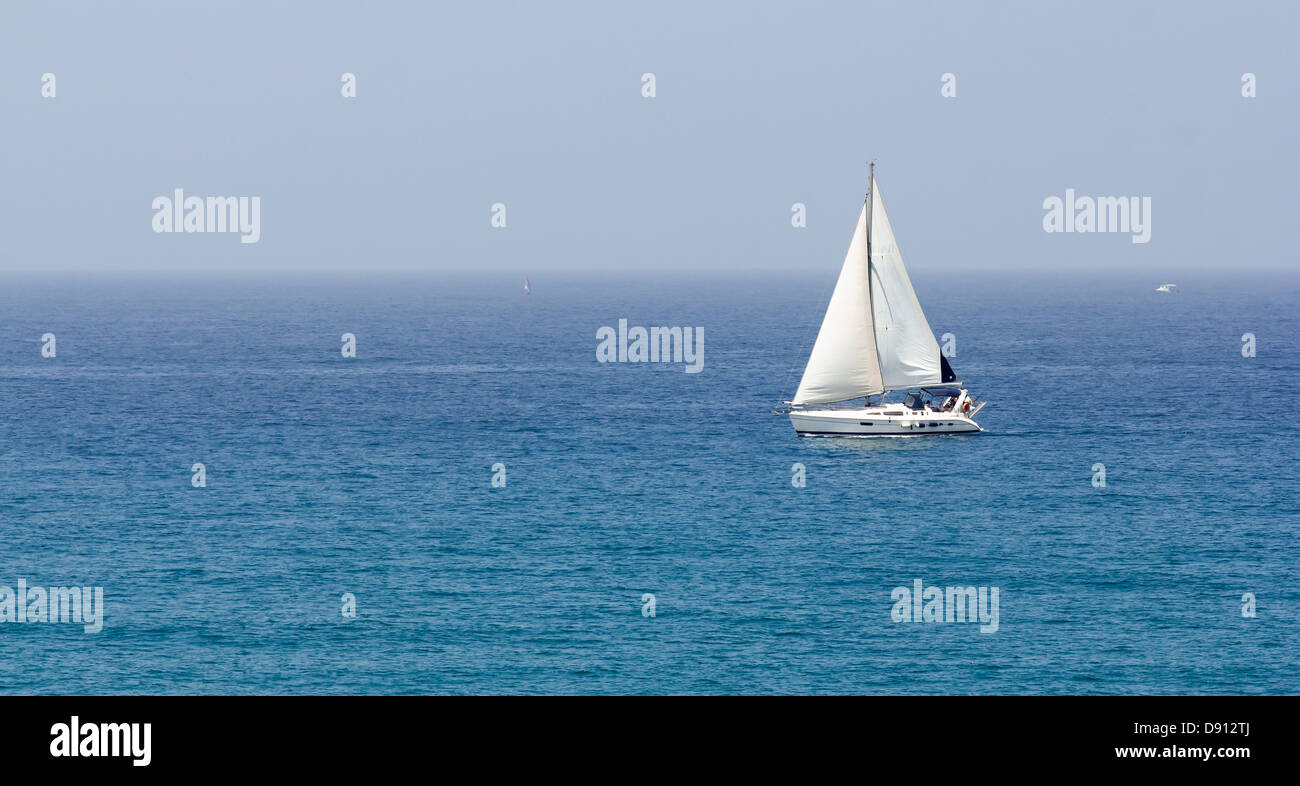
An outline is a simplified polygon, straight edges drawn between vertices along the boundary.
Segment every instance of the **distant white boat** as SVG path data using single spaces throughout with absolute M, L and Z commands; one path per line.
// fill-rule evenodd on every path
M 1161 293 L 1177 293 L 1177 285 L 1172 283 L 1166 283 L 1157 288 L 1156 292 Z
M 972 418 L 983 407 L 962 387 L 946 358 L 942 354 L 912 288 L 875 179 L 872 164 L 868 192 L 842 269 L 800 384 L 788 408 L 773 411 L 788 415 L 798 435 L 920 436 L 983 431 Z M 909 391 L 903 403 L 884 403 L 882 395 L 894 391 Z M 829 407 L 824 405 L 856 399 L 865 398 L 863 407 Z
M 529 279 L 525 278 L 523 291 L 521 295 L 530 295 L 532 290 Z

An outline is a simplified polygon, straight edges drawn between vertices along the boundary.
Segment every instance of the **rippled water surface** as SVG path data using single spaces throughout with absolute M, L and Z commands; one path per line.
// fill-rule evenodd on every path
M 768 411 L 793 389 L 833 280 L 778 277 L 546 276 L 531 272 L 535 294 L 523 298 L 516 278 L 4 278 L 0 290 L 0 584 L 102 585 L 108 608 L 103 631 L 87 635 L 78 624 L 0 624 L 0 692 L 17 693 L 1296 693 L 1300 620 L 1297 398 L 1300 279 L 1283 274 L 1179 280 L 1180 295 L 1155 295 L 1156 280 L 1140 276 L 913 276 L 935 332 L 957 335 L 956 372 L 988 406 L 980 435 L 891 440 L 796 438 L 787 420 Z M 595 330 L 623 318 L 632 324 L 704 327 L 704 372 L 686 375 L 679 364 L 597 364 Z M 999 626 L 893 623 L 891 589 L 923 582 L 999 587 Z M 358 358 L 340 357 L 341 333 L 357 335 Z M 41 358 L 41 335 L 57 335 L 57 358 Z M 206 464 L 207 488 L 191 487 L 193 463 Z M 1242 358 L 1242 334 L 1256 335 L 1258 357 Z M 791 486 L 793 463 L 807 466 L 807 487 Z M 1256 594 L 1258 617 L 1241 616 L 1245 592 Z M 340 614 L 346 592 L 357 597 L 356 619 Z M 507 487 L 491 487 L 495 463 L 506 465 Z M 655 594 L 656 617 L 642 616 L 643 594 Z M 1105 464 L 1106 488 L 1092 485 L 1096 463 Z

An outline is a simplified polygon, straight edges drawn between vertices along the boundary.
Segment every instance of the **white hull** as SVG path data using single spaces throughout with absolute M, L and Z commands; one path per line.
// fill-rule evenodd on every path
M 805 409 L 790 411 L 789 417 L 797 433 L 805 435 L 910 436 L 935 435 L 978 432 L 983 430 L 971 418 L 951 411 L 909 410 L 896 405 L 888 405 L 851 409 Z

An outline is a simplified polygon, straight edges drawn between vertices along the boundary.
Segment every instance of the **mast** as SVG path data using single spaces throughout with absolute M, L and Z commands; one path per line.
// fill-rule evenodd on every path
M 869 177 L 866 201 L 867 205 L 866 226 L 866 252 L 867 262 L 865 271 L 866 279 L 866 303 L 867 317 L 873 324 L 872 339 L 877 340 L 874 327 L 874 306 L 872 298 L 871 273 L 871 239 L 872 209 L 874 185 L 874 160 L 869 163 Z M 864 396 L 864 404 L 870 404 L 870 394 Z M 877 358 L 878 356 L 878 342 L 877 344 Z
M 874 161 L 869 162 L 869 180 L 866 200 L 867 206 L 866 240 L 867 254 L 867 265 L 868 281 L 870 281 L 871 255 L 871 230 L 872 208 L 872 194 L 874 182 Z M 870 307 L 870 298 L 868 302 Z

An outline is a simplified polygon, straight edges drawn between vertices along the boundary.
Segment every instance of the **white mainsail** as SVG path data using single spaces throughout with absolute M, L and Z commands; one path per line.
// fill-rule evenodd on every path
M 888 390 L 906 389 L 938 384 L 942 381 L 940 350 L 910 283 L 878 186 L 872 176 L 871 189 L 870 244 L 871 300 L 876 343 L 883 386 Z
M 792 403 L 799 404 L 835 402 L 880 393 L 884 390 L 871 316 L 866 233 L 867 209 L 865 203 L 811 355 Z

